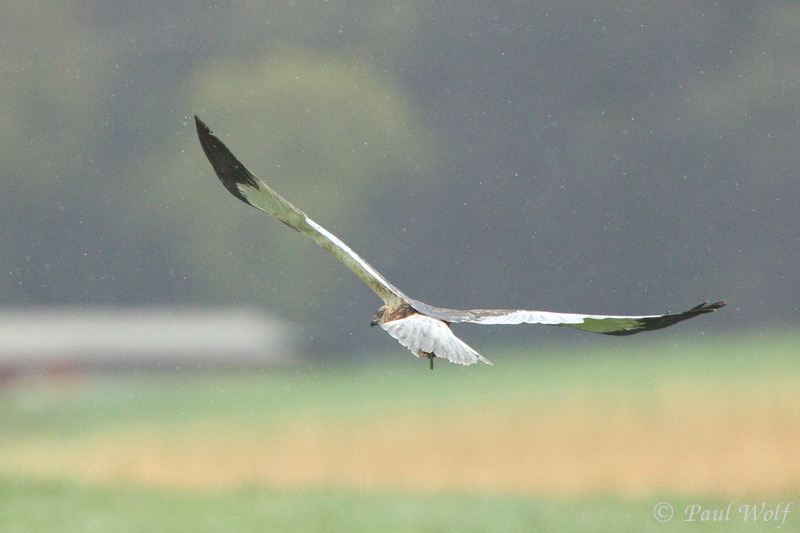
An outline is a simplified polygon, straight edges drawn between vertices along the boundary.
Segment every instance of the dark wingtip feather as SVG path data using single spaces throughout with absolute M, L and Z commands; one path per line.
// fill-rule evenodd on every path
M 201 134 L 201 131 L 206 131 L 204 132 L 210 133 L 210 130 L 206 124 L 200 119 L 198 115 L 194 115 L 194 117 L 198 134 Z
M 693 313 L 699 314 L 702 313 L 713 312 L 722 307 L 727 305 L 725 300 L 723 300 L 710 304 L 709 304 L 707 300 L 697 306 L 682 314 Z
M 197 133 L 203 150 L 220 180 L 229 192 L 247 204 L 251 203 L 242 194 L 237 185 L 241 183 L 258 189 L 256 178 L 244 167 L 219 138 L 212 133 L 210 129 L 196 114 L 195 117 Z
M 628 329 L 611 332 L 603 332 L 604 334 L 620 336 L 628 335 L 665 328 L 680 322 L 706 313 L 713 312 L 726 305 L 726 301 L 723 300 L 710 304 L 706 301 L 684 312 L 678 313 L 672 313 L 660 316 L 650 317 L 644 317 L 638 320 L 638 327 L 632 329 Z

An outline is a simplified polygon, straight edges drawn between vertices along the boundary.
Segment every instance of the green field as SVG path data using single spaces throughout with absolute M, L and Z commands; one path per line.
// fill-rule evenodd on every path
M 782 523 L 733 514 L 724 522 L 685 522 L 687 506 L 697 504 L 710 511 L 764 502 L 767 510 L 800 498 L 800 394 L 799 335 L 764 333 L 713 337 L 694 335 L 674 343 L 663 336 L 564 346 L 538 346 L 531 352 L 483 349 L 496 366 L 460 367 L 439 362 L 436 370 L 398 350 L 383 358 L 336 365 L 317 362 L 253 373 L 175 371 L 97 376 L 66 373 L 26 377 L 0 388 L 0 531 L 695 531 L 770 531 Z M 674 518 L 662 524 L 654 518 L 654 506 L 663 500 L 674 506 Z M 800 507 L 790 507 L 783 530 L 800 530 Z

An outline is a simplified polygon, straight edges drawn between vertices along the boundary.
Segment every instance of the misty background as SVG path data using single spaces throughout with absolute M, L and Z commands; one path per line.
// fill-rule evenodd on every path
M 0 5 L 2 85 L 0 121 L 3 193 L 0 197 L 0 305 L 11 308 L 57 305 L 86 307 L 177 306 L 188 309 L 246 304 L 301 324 L 309 340 L 328 351 L 384 349 L 391 340 L 367 326 L 381 301 L 351 273 L 308 240 L 232 197 L 218 182 L 197 141 L 191 116 L 198 113 L 250 169 L 349 245 L 409 296 L 446 307 L 518 307 L 582 313 L 643 314 L 685 310 L 705 300 L 728 299 L 729 308 L 679 327 L 697 330 L 794 328 L 798 320 L 800 233 L 800 2 L 542 2 L 405 1 L 231 2 L 6 2 Z M 547 328 L 488 328 L 460 327 L 463 338 L 533 344 L 542 334 L 570 340 L 581 334 Z

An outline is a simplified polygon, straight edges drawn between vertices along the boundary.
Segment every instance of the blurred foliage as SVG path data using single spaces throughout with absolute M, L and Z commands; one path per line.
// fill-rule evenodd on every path
M 424 191 L 435 152 L 430 139 L 401 92 L 384 84 L 371 73 L 338 58 L 327 58 L 286 51 L 259 63 L 222 62 L 198 72 L 189 82 L 187 101 L 231 145 L 242 160 L 323 225 L 343 234 L 352 243 L 374 240 L 388 231 L 378 205 L 404 188 Z M 198 147 L 192 128 L 178 139 L 182 149 L 191 154 L 190 163 L 159 153 L 158 171 L 147 179 L 147 198 L 137 211 L 148 209 L 159 212 L 149 221 L 158 227 L 171 223 L 185 228 L 177 242 L 180 257 L 186 258 L 189 278 L 207 280 L 210 297 L 266 304 L 282 309 L 298 320 L 314 309 L 338 314 L 339 301 L 356 291 L 371 294 L 354 276 L 333 262 L 313 244 L 226 194 Z M 230 87 L 238 87 L 235 100 L 229 97 Z M 298 292 L 284 287 L 297 287 L 305 295 L 298 299 Z M 363 312 L 365 320 L 370 317 L 371 309 Z
M 65 5 L 11 2 L 0 5 L 0 26 L 6 43 L 0 52 L 4 194 L 0 200 L 0 297 L 5 305 L 34 304 L 258 303 L 310 325 L 314 335 L 337 344 L 351 343 L 351 332 L 365 325 L 378 301 L 352 275 L 294 233 L 230 198 L 216 181 L 195 140 L 191 115 L 200 114 L 252 170 L 358 251 L 410 295 L 447 306 L 531 306 L 581 312 L 658 312 L 694 304 L 696 299 L 726 297 L 746 312 L 729 307 L 716 323 L 755 324 L 773 320 L 775 308 L 784 323 L 797 323 L 800 197 L 798 36 L 800 5 L 786 2 L 758 6 L 744 1 L 704 5 L 682 0 L 670 4 L 549 2 L 395 2 L 335 1 L 305 4 L 237 0 L 221 3 L 177 2 L 149 4 L 82 0 Z
M 320 530 L 354 531 L 363 519 L 368 531 L 487 531 L 577 531 L 583 523 L 587 531 L 652 531 L 654 504 L 667 500 L 678 510 L 706 500 L 796 501 L 800 467 L 796 451 L 800 430 L 800 367 L 795 363 L 799 334 L 774 332 L 717 335 L 660 343 L 644 337 L 632 337 L 628 350 L 617 350 L 613 344 L 577 347 L 546 343 L 517 350 L 492 349 L 493 368 L 441 365 L 431 374 L 425 362 L 387 347 L 382 353 L 340 364 L 320 360 L 263 372 L 197 371 L 24 377 L 0 388 L 0 513 L 5 531 L 86 531 L 108 522 L 114 531 L 223 530 L 221 517 L 235 530 L 282 531 Z M 624 497 L 627 504 L 609 502 L 606 519 L 595 515 L 597 499 Z M 760 531 L 767 529 L 733 518 L 723 530 Z M 676 518 L 676 531 L 698 531 Z M 418 443 L 439 443 L 421 450 Z M 526 503 L 512 506 L 506 497 Z

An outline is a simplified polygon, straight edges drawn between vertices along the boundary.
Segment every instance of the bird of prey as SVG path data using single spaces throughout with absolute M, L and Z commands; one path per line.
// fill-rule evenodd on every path
M 713 303 L 704 302 L 684 312 L 641 316 L 610 316 L 509 309 L 481 309 L 459 310 L 436 307 L 408 297 L 337 237 L 312 220 L 303 212 L 281 196 L 245 167 L 196 115 L 195 118 L 197 131 L 202 148 L 223 185 L 238 199 L 275 217 L 286 225 L 308 237 L 351 270 L 384 301 L 370 323 L 379 326 L 411 351 L 415 356 L 429 358 L 431 370 L 434 358 L 438 357 L 458 364 L 469 365 L 479 361 L 491 365 L 487 359 L 454 335 L 450 324 L 465 322 L 483 324 L 541 324 L 562 326 L 609 335 L 627 335 L 664 328 L 699 315 L 715 311 L 726 305 L 725 300 Z

